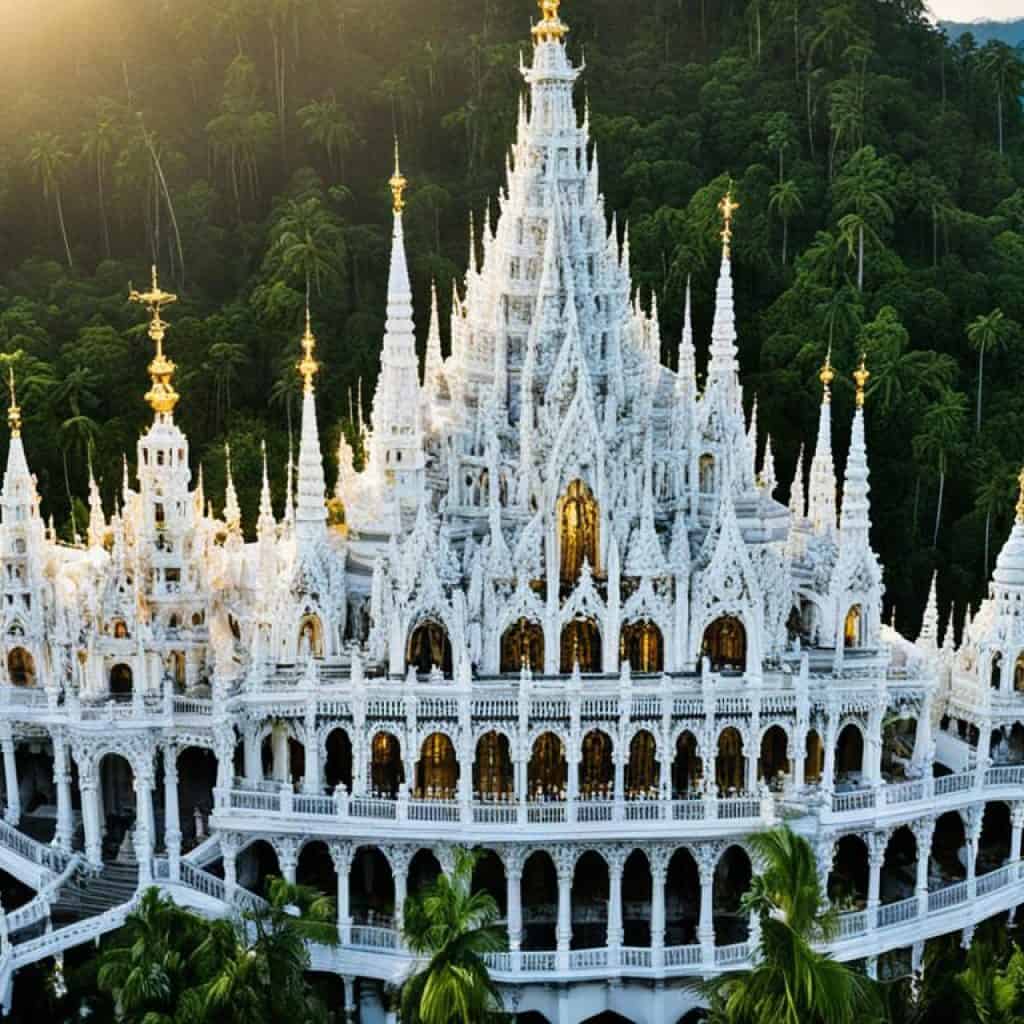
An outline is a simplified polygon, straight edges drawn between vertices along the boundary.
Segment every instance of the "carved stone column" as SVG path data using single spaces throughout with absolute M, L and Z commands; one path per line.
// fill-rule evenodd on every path
M 350 873 L 355 854 L 352 844 L 348 842 L 331 842 L 328 848 L 337 874 L 337 923 L 340 945 L 345 946 L 351 942 Z M 346 987 L 346 1007 L 349 1006 L 348 990 Z
M 713 910 L 714 890 L 714 876 L 720 850 L 717 844 L 701 844 L 695 851 L 701 886 L 701 892 L 698 933 L 698 940 L 702 948 L 702 960 L 706 966 L 713 966 L 714 960 L 715 935 Z
M 667 850 L 658 847 L 651 851 L 650 864 L 652 883 L 651 910 L 651 933 L 652 967 L 659 968 L 663 966 L 666 931 L 666 895 L 665 891 L 669 859 L 669 854 Z
M 928 899 L 929 865 L 932 840 L 935 828 L 935 818 L 926 818 L 913 823 L 911 827 L 915 838 L 917 857 L 917 867 L 915 891 L 918 901 L 918 916 L 922 918 L 928 914 Z
M 524 862 L 523 852 L 517 848 L 507 848 L 504 853 L 506 881 L 507 923 L 509 950 L 513 953 L 517 953 L 521 950 L 523 931 L 522 918 L 521 885 Z
M 57 729 L 53 735 L 54 763 L 54 774 L 57 796 L 57 823 L 53 843 L 64 852 L 70 852 L 73 832 L 73 821 L 70 784 L 71 778 L 68 762 L 68 755 L 66 742 L 63 730 Z
M 623 907 L 622 902 L 622 883 L 626 854 L 623 850 L 616 848 L 609 852 L 606 858 L 609 874 L 609 896 L 607 926 L 607 946 L 612 952 L 612 959 L 615 964 L 624 941 Z
M 3 756 L 5 785 L 7 800 L 7 805 L 5 813 L 5 820 L 13 826 L 17 826 L 20 821 L 21 808 L 19 787 L 15 754 L 15 742 L 12 736 L 6 735 L 0 741 Z
M 572 934 L 571 891 L 575 867 L 575 852 L 570 845 L 558 848 L 556 859 L 558 887 L 558 910 L 556 936 L 557 940 L 558 964 L 560 970 L 568 970 L 569 954 Z
M 180 828 L 179 796 L 178 792 L 177 747 L 172 741 L 164 744 L 164 798 L 165 820 L 165 842 L 168 858 L 171 879 L 177 881 L 180 876 L 180 862 L 182 834 Z
M 281 837 L 273 843 L 276 850 L 283 879 L 290 884 L 295 884 L 297 864 L 299 849 L 299 840 L 292 837 Z

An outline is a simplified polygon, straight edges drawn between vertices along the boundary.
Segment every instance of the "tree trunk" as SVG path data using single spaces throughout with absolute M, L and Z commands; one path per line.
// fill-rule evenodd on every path
M 940 474 L 939 490 L 936 511 L 936 516 L 933 537 L 933 548 L 937 547 L 937 542 L 939 533 L 944 492 L 945 474 L 944 469 Z
M 69 480 L 67 453 L 66 448 L 62 448 L 63 466 L 66 489 L 69 505 L 69 510 L 72 528 L 72 541 L 74 542 L 77 531 L 73 498 Z
M 180 284 L 183 288 L 185 279 L 185 267 L 181 237 L 175 211 L 158 154 L 150 136 L 144 132 L 144 137 L 154 163 L 155 170 L 167 205 L 169 215 L 174 232 L 176 245 L 181 273 Z
M 783 218 L 783 222 L 784 226 L 783 235 L 782 262 L 785 267 L 788 261 L 788 218 Z
M 61 191 L 59 185 L 55 189 L 55 198 L 59 223 L 65 248 L 68 265 L 69 269 L 73 270 L 73 262 L 65 222 L 63 211 Z
M 912 536 L 916 537 L 919 515 L 919 511 L 921 484 L 921 479 L 920 474 L 917 475 L 915 486 L 912 525 Z
M 989 561 L 990 541 L 991 519 L 992 512 L 990 506 L 986 513 L 984 552 L 984 577 L 987 581 L 989 577 Z
M 1002 102 L 1001 88 L 997 93 L 997 108 L 998 130 L 998 143 L 1000 155 L 1004 155 L 1004 134 Z
M 864 252 L 865 248 L 864 235 L 864 228 L 862 224 L 859 230 L 858 249 L 858 290 L 863 293 L 864 287 Z
M 98 150 L 97 153 L 97 167 L 98 197 L 102 228 L 103 232 L 104 248 L 105 255 L 108 260 L 111 258 L 111 252 L 109 226 L 105 203 L 105 199 L 103 179 L 103 168 L 102 159 Z
M 933 246 L 933 267 L 937 267 L 938 260 L 937 256 L 938 250 L 938 220 L 936 207 L 933 205 L 932 211 L 933 223 L 932 238 Z
M 985 346 L 982 344 L 979 348 L 979 362 L 978 385 L 976 405 L 976 434 L 980 433 L 982 414 L 982 400 Z

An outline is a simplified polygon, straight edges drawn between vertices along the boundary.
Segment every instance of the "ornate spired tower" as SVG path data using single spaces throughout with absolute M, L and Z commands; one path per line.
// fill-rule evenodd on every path
M 393 200 L 393 240 L 388 284 L 387 321 L 381 356 L 381 368 L 373 404 L 369 450 L 369 466 L 372 497 L 379 502 L 393 496 L 410 503 L 417 501 L 422 489 L 424 464 L 422 411 L 418 359 L 416 354 L 411 289 L 405 249 L 403 225 L 404 195 L 408 183 L 400 168 L 398 149 L 396 142 L 395 169 L 390 184 Z
M 303 357 L 297 368 L 303 380 L 303 399 L 295 519 L 296 534 L 299 544 L 318 541 L 324 536 L 326 528 L 325 480 L 316 413 L 314 380 L 320 366 L 314 358 L 315 340 L 311 327 L 310 311 L 307 305 L 305 330 L 302 340 Z

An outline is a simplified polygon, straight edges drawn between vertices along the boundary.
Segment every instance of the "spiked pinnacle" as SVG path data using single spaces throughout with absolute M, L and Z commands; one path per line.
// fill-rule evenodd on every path
M 408 181 L 400 169 L 399 146 L 396 136 L 395 143 L 395 169 L 389 183 L 393 198 L 393 210 L 395 214 L 401 214 L 405 206 L 404 193 L 408 185 Z
M 542 14 L 542 20 L 533 26 L 532 33 L 536 45 L 546 42 L 561 42 L 569 31 L 569 27 L 560 19 L 559 12 L 561 0 L 538 0 L 538 5 Z
M 860 363 L 858 368 L 853 375 L 856 387 L 856 404 L 858 408 L 863 408 L 865 403 L 865 397 L 866 387 L 871 375 L 866 366 L 866 356 L 862 354 Z
M 733 218 L 736 211 L 740 208 L 740 204 L 734 201 L 732 193 L 732 187 L 731 182 L 728 191 L 720 202 L 718 207 L 723 219 L 723 228 L 721 236 L 726 256 L 731 255 L 731 243 L 733 235 Z
M 304 393 L 310 395 L 313 391 L 313 381 L 320 368 L 319 364 L 313 357 L 316 341 L 311 329 L 311 317 L 310 310 L 307 303 L 305 330 L 301 342 L 303 353 L 303 358 L 296 366 L 304 382 Z
M 1018 524 L 1024 525 L 1024 470 L 1023 468 L 1018 478 L 1020 489 L 1020 493 L 1016 508 L 1016 520 Z
M 9 381 L 10 403 L 8 413 L 8 423 L 12 437 L 20 437 L 22 421 L 21 416 L 21 410 L 16 398 L 15 381 L 13 368 L 9 368 Z
M 176 367 L 174 363 L 166 357 L 163 351 L 163 342 L 168 324 L 161 319 L 162 307 L 177 302 L 177 296 L 163 291 L 159 285 L 157 268 L 153 264 L 151 286 L 148 292 L 139 292 L 130 288 L 129 300 L 145 306 L 150 316 L 148 335 L 156 347 L 156 354 L 148 369 L 153 385 L 144 397 L 157 415 L 170 415 L 180 399 L 171 382 Z
M 836 375 L 833 367 L 831 363 L 831 346 L 827 353 L 825 362 L 819 374 L 819 378 L 823 386 L 824 391 L 823 396 L 823 401 L 826 405 L 831 402 L 831 387 Z

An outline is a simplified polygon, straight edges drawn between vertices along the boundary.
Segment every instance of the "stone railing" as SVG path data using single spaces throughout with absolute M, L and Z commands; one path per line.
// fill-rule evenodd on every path
M 72 858 L 72 854 L 56 847 L 45 844 L 31 838 L 4 821 L 0 820 L 0 846 L 30 862 L 57 874 L 63 872 Z

